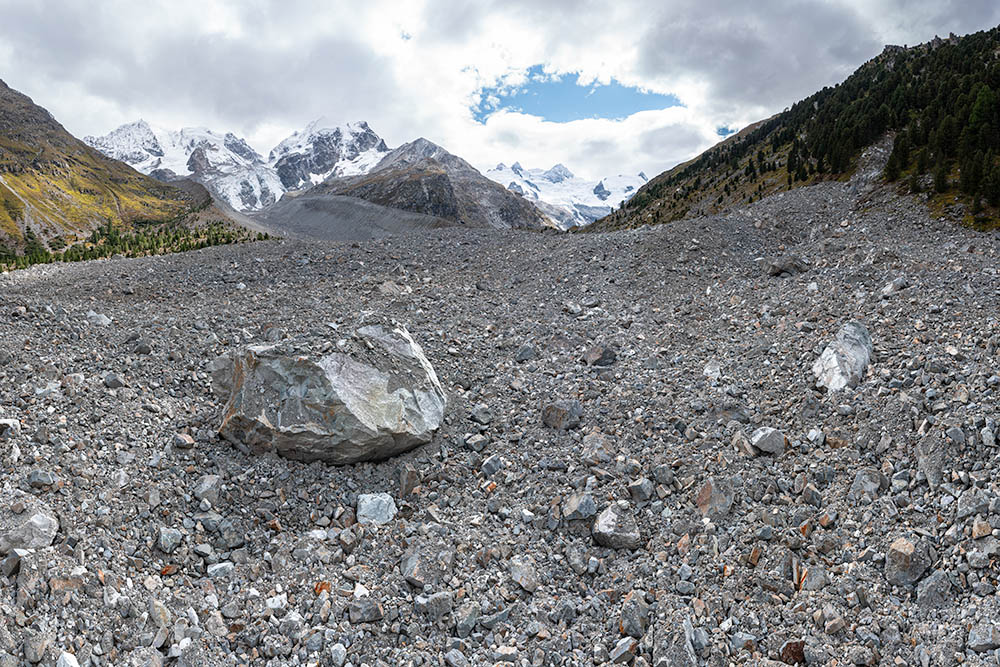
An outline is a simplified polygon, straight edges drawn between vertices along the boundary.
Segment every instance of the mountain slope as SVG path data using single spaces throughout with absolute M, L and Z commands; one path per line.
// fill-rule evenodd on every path
M 232 133 L 220 134 L 204 128 L 184 128 L 175 132 L 153 127 L 142 120 L 122 126 L 102 137 L 85 137 L 84 141 L 111 158 L 127 163 L 139 171 L 168 182 L 179 177 L 189 177 L 205 185 L 220 199 L 233 208 L 242 211 L 254 211 L 274 203 L 285 191 L 277 174 L 247 142 Z
M 484 175 L 529 200 L 558 222 L 558 226 L 563 229 L 586 225 L 610 213 L 624 201 L 632 197 L 648 179 L 642 172 L 635 176 L 617 175 L 594 182 L 578 177 L 560 163 L 547 170 L 524 168 L 516 162 L 509 167 L 501 163 Z
M 27 241 L 61 247 L 106 224 L 125 225 L 140 221 L 166 221 L 207 204 L 206 198 L 159 182 L 137 172 L 126 165 L 106 157 L 69 134 L 46 110 L 34 104 L 30 98 L 10 88 L 0 80 L 0 243 L 8 247 L 23 248 Z
M 854 171 L 860 152 L 887 133 L 895 133 L 894 147 L 883 176 L 890 182 L 900 181 L 900 188 L 923 193 L 932 208 L 969 224 L 994 226 L 1000 217 L 1000 28 L 961 37 L 948 37 L 910 48 L 890 46 L 837 86 L 821 90 L 783 112 L 751 126 L 690 161 L 651 179 L 622 209 L 592 225 L 594 231 L 633 227 L 675 220 L 757 200 L 766 195 L 827 179 L 843 179 Z
M 319 183 L 331 177 L 348 176 L 366 173 L 390 151 L 382 140 L 364 121 L 335 125 L 323 117 L 312 122 L 301 132 L 296 132 L 278 144 L 269 154 L 269 162 L 286 190 L 296 190 Z
M 512 228 L 528 228 L 539 229 L 553 222 L 531 203 L 484 176 L 467 162 L 426 139 L 420 138 L 391 151 L 367 174 L 352 177 L 332 178 L 310 190 L 311 195 L 330 195 L 354 197 L 387 207 L 429 215 L 473 227 Z

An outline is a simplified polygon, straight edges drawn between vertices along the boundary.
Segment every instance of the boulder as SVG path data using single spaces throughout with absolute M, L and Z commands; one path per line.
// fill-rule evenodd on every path
M 863 324 L 851 321 L 844 325 L 838 332 L 834 341 L 828 344 L 811 369 L 816 377 L 816 385 L 833 393 L 848 387 L 856 387 L 861 381 L 870 362 L 873 351 L 871 336 Z
M 930 566 L 932 561 L 926 545 L 916 539 L 904 536 L 896 539 L 890 546 L 886 555 L 885 564 L 885 577 L 890 584 L 909 587 L 916 583 Z
M 771 258 L 767 260 L 765 268 L 767 275 L 775 277 L 781 277 L 790 276 L 808 271 L 810 265 L 801 257 L 790 253 L 780 256 Z
M 759 451 L 775 455 L 779 455 L 784 452 L 787 444 L 787 438 L 782 432 L 770 427 L 760 427 L 751 435 L 751 444 Z
M 0 508 L 0 555 L 5 555 L 16 549 L 28 550 L 44 548 L 51 545 L 59 531 L 59 520 L 49 507 L 32 496 L 15 489 L 3 488 L 0 494 L 5 499 Z
M 429 441 L 442 420 L 447 400 L 433 368 L 418 345 L 404 328 L 388 331 L 380 326 L 365 326 L 332 353 L 315 360 L 294 353 L 278 344 L 248 347 L 232 357 L 212 365 L 213 383 L 226 399 L 219 435 L 256 453 L 271 451 L 291 459 L 342 464 L 385 459 Z
M 735 500 L 734 488 L 730 480 L 720 477 L 714 477 L 709 479 L 703 484 L 695 498 L 695 503 L 702 515 L 715 520 L 728 514 Z

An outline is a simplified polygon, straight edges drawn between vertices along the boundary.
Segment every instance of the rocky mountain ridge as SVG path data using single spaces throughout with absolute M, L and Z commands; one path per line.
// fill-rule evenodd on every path
M 564 230 L 574 227 L 583 227 L 609 214 L 634 195 L 648 179 L 642 171 L 635 176 L 618 175 L 603 178 L 595 182 L 577 177 L 561 163 L 547 170 L 524 168 L 516 161 L 509 167 L 502 163 L 485 172 L 486 176 L 531 201 L 557 222 L 559 227 Z

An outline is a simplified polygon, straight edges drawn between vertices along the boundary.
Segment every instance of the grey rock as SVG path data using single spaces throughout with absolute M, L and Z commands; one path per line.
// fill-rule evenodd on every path
M 79 663 L 75 655 L 72 654 L 65 651 L 62 651 L 56 663 L 56 667 L 80 667 Z
M 582 359 L 588 366 L 610 366 L 617 360 L 617 352 L 611 347 L 601 344 L 597 344 L 587 349 Z
M 332 646 L 329 653 L 331 662 L 334 667 L 343 667 L 346 662 L 347 656 L 347 649 L 342 643 L 338 642 Z
M 230 575 L 234 571 L 235 567 L 234 563 L 227 561 L 216 563 L 210 565 L 206 568 L 206 572 L 209 577 L 214 579 L 223 578 Z
M 633 637 L 624 637 L 616 642 L 615 646 L 611 651 L 609 656 L 612 663 L 617 664 L 629 663 L 634 659 L 638 648 L 638 642 Z
M 228 379 L 217 384 L 229 388 L 219 433 L 228 440 L 256 452 L 273 451 L 287 458 L 341 464 L 385 459 L 429 441 L 443 419 L 447 399 L 435 373 L 420 347 L 402 327 L 389 332 L 378 325 L 359 328 L 355 337 L 346 343 L 343 349 L 313 361 L 276 345 L 250 346 L 232 358 L 228 366 Z
M 516 556 L 511 559 L 509 567 L 509 571 L 512 579 L 523 589 L 529 593 L 533 593 L 538 588 L 540 584 L 534 561 L 527 557 Z
M 597 518 L 592 528 L 592 532 L 595 542 L 602 546 L 614 549 L 637 549 L 642 543 L 641 536 L 637 523 L 629 510 L 627 504 L 617 503 L 606 508 Z
M 448 591 L 441 591 L 428 596 L 418 595 L 415 599 L 415 604 L 414 609 L 417 613 L 434 619 L 438 619 L 451 612 L 454 605 L 454 594 Z
M 29 486 L 38 489 L 55 485 L 58 481 L 56 475 L 49 471 L 41 470 L 36 470 L 31 471 L 28 477 Z
M 917 587 L 917 602 L 921 607 L 930 608 L 936 608 L 943 607 L 951 601 L 952 597 L 952 585 L 950 580 L 945 572 L 941 570 L 936 570 L 920 582 Z
M 622 634 L 640 639 L 645 635 L 649 624 L 649 606 L 645 600 L 645 594 L 641 591 L 633 590 L 623 598 L 619 627 Z
M 160 527 L 157 542 L 159 549 L 166 554 L 172 554 L 180 544 L 182 540 L 182 533 L 178 530 L 165 527 Z
M 898 538 L 890 545 L 886 555 L 885 564 L 885 574 L 887 581 L 891 584 L 908 587 L 916 583 L 932 563 L 927 545 L 913 538 L 904 536 Z
M 444 655 L 445 664 L 449 667 L 467 667 L 470 663 L 458 649 L 453 648 Z
M 351 602 L 348 607 L 348 613 L 350 621 L 353 624 L 377 622 L 382 619 L 384 615 L 383 607 L 378 601 L 371 598 L 361 598 Z
M 567 430 L 579 426 L 581 417 L 583 413 L 582 404 L 577 400 L 560 400 L 545 406 L 542 411 L 542 421 L 544 425 L 550 428 L 558 430 Z
M 563 518 L 570 521 L 589 519 L 597 514 L 597 506 L 595 501 L 593 495 L 587 492 L 578 492 L 569 496 L 563 504 L 562 510 Z
M 982 620 L 973 626 L 970 630 L 966 641 L 966 645 L 968 649 L 974 652 L 981 653 L 994 650 L 1000 647 L 1000 628 L 988 620 Z
M 117 389 L 125 386 L 122 380 L 113 372 L 108 372 L 103 377 L 103 382 L 106 387 L 110 389 Z
M 362 494 L 358 496 L 357 505 L 357 521 L 362 524 L 370 523 L 379 524 L 388 523 L 394 519 L 397 511 L 397 507 L 391 495 L 387 493 L 376 493 L 372 494 Z
M 15 549 L 39 549 L 51 545 L 59 529 L 59 522 L 54 516 L 44 511 L 34 511 L 25 518 L 12 522 L 14 525 L 0 534 L 0 554 L 6 554 Z
M 787 443 L 787 439 L 784 434 L 780 431 L 771 427 L 760 427 L 751 435 L 751 444 L 758 450 L 769 454 L 778 455 L 782 454 L 785 450 Z
M 463 639 L 468 637 L 474 630 L 479 618 L 479 608 L 475 603 L 467 602 L 460 606 L 456 613 L 456 635 Z
M 703 484 L 695 498 L 695 503 L 702 515 L 714 519 L 721 518 L 728 514 L 735 500 L 735 494 L 732 482 L 728 479 L 720 477 L 712 477 Z
M 835 392 L 850 387 L 855 387 L 860 383 L 871 360 L 873 349 L 871 337 L 866 327 L 861 323 L 853 321 L 845 324 L 838 332 L 835 339 L 824 350 L 812 367 L 817 386 Z
M 200 500 L 207 500 L 213 507 L 218 504 L 221 485 L 221 477 L 218 475 L 211 474 L 209 475 L 203 475 L 197 482 L 193 491 L 193 495 Z
M 881 492 L 888 488 L 889 482 L 881 472 L 872 468 L 866 468 L 858 471 L 848 493 L 849 500 L 858 500 L 865 498 L 872 500 L 878 497 Z
M 765 266 L 765 271 L 768 276 L 777 277 L 790 276 L 805 272 L 809 270 L 809 264 L 801 257 L 791 253 L 768 259 Z
M 943 472 L 948 446 L 947 442 L 937 433 L 932 433 L 921 438 L 916 445 L 918 468 L 924 475 L 931 489 L 937 489 L 943 481 Z

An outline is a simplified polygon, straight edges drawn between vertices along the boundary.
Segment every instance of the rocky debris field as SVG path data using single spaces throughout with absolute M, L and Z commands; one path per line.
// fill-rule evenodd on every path
M 43 266 L 0 276 L 0 665 L 26 665 L 577 665 L 996 665 L 1000 640 L 996 560 L 1000 552 L 998 239 L 931 218 L 914 200 L 856 182 L 824 184 L 779 195 L 730 214 L 604 236 L 446 230 L 351 244 L 261 242 L 154 258 Z M 443 420 L 429 441 L 388 460 L 340 466 L 295 461 L 218 436 L 224 402 L 211 388 L 219 357 L 271 342 L 315 359 L 368 326 L 404 327 L 424 351 L 448 399 Z

